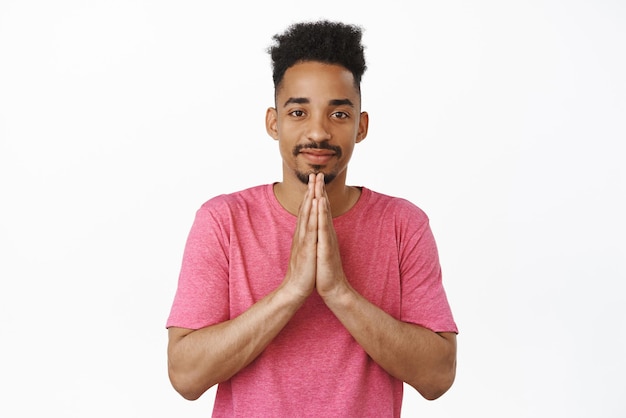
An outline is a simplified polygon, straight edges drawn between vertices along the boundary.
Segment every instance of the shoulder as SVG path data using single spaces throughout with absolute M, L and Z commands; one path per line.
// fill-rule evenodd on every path
M 271 185 L 261 185 L 231 193 L 218 195 L 213 197 L 206 201 L 197 209 L 195 217 L 195 223 L 199 225 L 230 225 L 235 219 L 242 218 L 242 214 L 253 213 L 258 213 L 263 211 L 265 206 L 262 202 L 266 202 L 267 188 L 271 189 Z
M 241 210 L 243 208 L 247 208 L 252 205 L 257 205 L 264 200 L 271 185 L 267 184 L 253 187 L 231 193 L 218 195 L 209 199 L 201 205 L 199 211 L 214 212 L 229 212 Z
M 384 214 L 388 216 L 393 216 L 402 219 L 420 220 L 424 222 L 428 222 L 428 216 L 423 210 L 414 203 L 404 198 L 388 195 L 362 187 L 362 195 L 365 199 L 364 202 L 368 210 L 372 210 L 376 213 Z

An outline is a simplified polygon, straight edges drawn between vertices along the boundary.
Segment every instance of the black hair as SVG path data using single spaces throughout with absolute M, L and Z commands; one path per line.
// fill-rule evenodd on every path
M 353 74 L 356 89 L 360 92 L 360 84 L 362 76 L 366 69 L 363 44 L 361 44 L 362 34 L 362 29 L 358 26 L 324 20 L 313 22 L 304 22 L 291 25 L 284 33 L 272 36 L 275 42 L 268 50 L 272 60 L 273 77 L 274 87 L 278 88 L 288 68 L 299 62 L 314 61 L 330 64 L 342 65 Z

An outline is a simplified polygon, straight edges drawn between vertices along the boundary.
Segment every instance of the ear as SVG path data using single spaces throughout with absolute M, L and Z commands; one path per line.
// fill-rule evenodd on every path
M 277 123 L 277 112 L 275 108 L 271 107 L 267 109 L 266 114 L 265 120 L 266 128 L 267 133 L 275 140 L 279 139 Z
M 367 112 L 361 112 L 359 122 L 359 126 L 357 135 L 356 139 L 356 143 L 358 143 L 362 141 L 366 137 L 368 132 L 369 116 Z

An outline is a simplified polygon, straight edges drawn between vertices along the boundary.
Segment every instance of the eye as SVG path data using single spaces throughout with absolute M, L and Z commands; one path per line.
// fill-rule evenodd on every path
M 345 112 L 341 111 L 337 111 L 337 112 L 332 113 L 331 117 L 332 117 L 336 119 L 345 119 L 349 118 L 349 114 Z
M 304 116 L 304 111 L 302 110 L 294 110 L 288 113 L 288 114 L 295 117 L 300 118 Z

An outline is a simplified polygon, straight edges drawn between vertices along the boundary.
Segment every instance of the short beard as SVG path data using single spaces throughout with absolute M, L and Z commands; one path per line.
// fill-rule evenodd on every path
M 312 173 L 315 174 L 319 173 L 322 167 L 318 165 L 313 165 L 311 173 L 307 173 L 296 170 L 295 173 L 297 177 L 303 184 L 308 185 L 309 181 L 309 175 Z M 329 174 L 324 173 L 324 182 L 326 185 L 333 181 L 336 177 L 336 173 L 327 173 Z
M 293 150 L 293 156 L 297 157 L 302 149 L 325 149 L 334 151 L 337 159 L 341 158 L 342 154 L 342 149 L 338 146 L 329 145 L 327 142 L 319 142 L 321 143 L 311 142 L 313 143 L 296 145 Z M 309 181 L 309 174 L 313 173 L 314 174 L 321 172 L 323 166 L 319 165 L 311 165 L 311 171 L 307 173 L 300 171 L 296 168 L 295 174 L 302 183 L 306 185 Z M 328 184 L 336 178 L 337 173 L 324 173 L 324 183 Z

